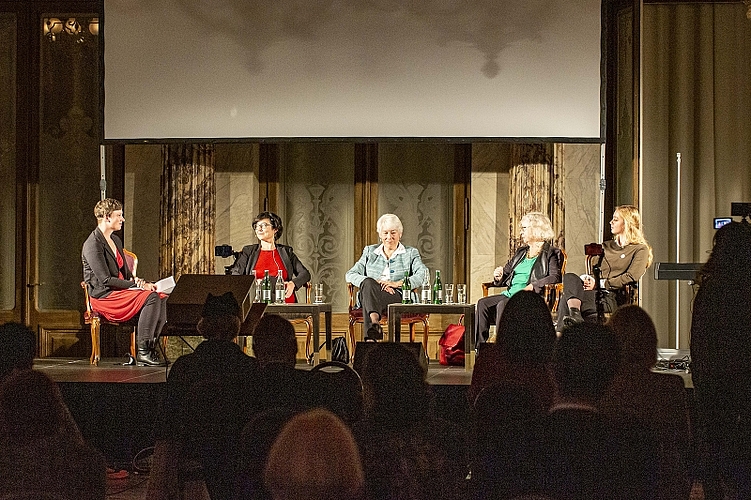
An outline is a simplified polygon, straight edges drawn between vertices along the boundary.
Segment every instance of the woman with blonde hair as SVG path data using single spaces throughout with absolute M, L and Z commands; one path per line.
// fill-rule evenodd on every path
M 653 259 L 652 249 L 644 237 L 640 214 L 636 206 L 623 205 L 616 207 L 609 225 L 614 239 L 606 241 L 602 244 L 602 254 L 594 257 L 594 264 L 601 269 L 600 284 L 604 312 L 613 312 L 619 306 L 629 301 L 624 295 L 626 285 L 637 286 L 638 282 L 651 264 Z M 564 289 L 558 313 L 558 328 L 585 321 L 597 322 L 596 286 L 595 277 L 588 275 L 579 276 L 568 273 L 563 277 Z
M 524 244 L 516 252 L 506 265 L 497 267 L 494 271 L 494 285 L 508 287 L 504 292 L 478 299 L 475 330 L 476 345 L 487 341 L 491 321 L 498 327 L 504 309 L 510 297 L 519 291 L 526 290 L 541 293 L 547 284 L 559 283 L 561 279 L 561 268 L 563 264 L 563 256 L 560 250 L 552 246 L 552 241 L 555 236 L 549 217 L 539 212 L 530 212 L 523 216 L 520 222 L 521 229 L 520 236 Z
M 322 409 L 316 409 L 294 416 L 283 428 L 270 449 L 264 472 L 264 485 L 273 500 L 361 500 L 365 499 L 364 486 L 364 475 L 358 448 L 350 430 L 341 420 L 328 410 Z

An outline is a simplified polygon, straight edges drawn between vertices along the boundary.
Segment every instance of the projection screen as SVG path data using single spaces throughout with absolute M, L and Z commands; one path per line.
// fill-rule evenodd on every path
M 495 138 L 499 137 L 584 139 L 599 142 L 601 134 L 601 0 L 317 0 L 105 0 L 102 27 L 104 50 L 104 139 L 118 141 L 163 139 L 304 138 Z

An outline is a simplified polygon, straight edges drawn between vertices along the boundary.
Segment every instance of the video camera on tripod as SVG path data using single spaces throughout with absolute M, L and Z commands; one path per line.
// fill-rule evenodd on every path
M 227 275 L 231 274 L 231 269 L 234 265 L 238 258 L 241 252 L 237 252 L 233 251 L 232 245 L 221 245 L 215 246 L 215 256 L 225 258 L 234 257 L 232 265 L 224 266 L 226 276 Z

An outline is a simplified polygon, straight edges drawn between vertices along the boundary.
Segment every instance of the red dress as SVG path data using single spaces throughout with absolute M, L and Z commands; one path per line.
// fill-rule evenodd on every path
M 272 282 L 272 290 L 276 281 L 276 277 L 279 272 L 281 272 L 283 280 L 286 282 L 288 278 L 288 273 L 284 265 L 277 249 L 272 250 L 261 250 L 255 266 L 256 279 L 260 279 L 264 277 L 264 271 L 269 270 Z M 296 303 L 296 298 L 294 293 L 289 297 L 285 298 L 285 303 Z
M 109 321 L 116 322 L 121 322 L 129 320 L 135 316 L 142 308 L 152 291 L 137 289 L 123 289 L 121 290 L 112 290 L 107 296 L 100 298 L 90 298 L 92 309 L 100 314 Z M 122 268 L 125 264 L 119 251 L 116 253 L 118 268 Z M 121 271 L 118 277 L 124 279 Z M 160 299 L 167 296 L 160 293 Z

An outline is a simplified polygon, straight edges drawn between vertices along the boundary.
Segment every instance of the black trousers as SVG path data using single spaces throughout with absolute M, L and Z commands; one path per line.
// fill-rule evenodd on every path
M 580 310 L 583 318 L 589 322 L 597 322 L 597 316 L 596 292 L 593 290 L 585 290 L 581 279 L 576 275 L 572 273 L 566 273 L 563 277 L 564 288 L 558 308 L 558 326 L 560 329 L 563 325 L 563 318 L 569 314 L 569 308 L 567 302 L 569 298 L 578 298 L 581 302 Z M 604 312 L 612 312 L 616 310 L 617 306 L 615 294 L 602 290 L 603 308 Z
M 496 333 L 504 309 L 510 298 L 503 294 L 498 294 L 482 298 L 478 300 L 476 307 L 475 342 L 478 345 L 487 341 L 491 324 L 496 325 Z
M 370 313 L 374 312 L 379 314 L 381 317 L 385 315 L 389 304 L 402 302 L 402 298 L 401 289 L 395 289 L 396 293 L 392 294 L 383 290 L 378 282 L 372 278 L 366 278 L 361 284 L 359 292 L 359 298 L 363 313 L 364 327 L 365 333 L 371 325 Z
M 166 304 L 167 298 L 161 299 L 157 292 L 151 292 L 139 313 L 137 329 L 137 342 L 140 343 L 154 339 L 159 336 L 163 327 L 166 323 Z

